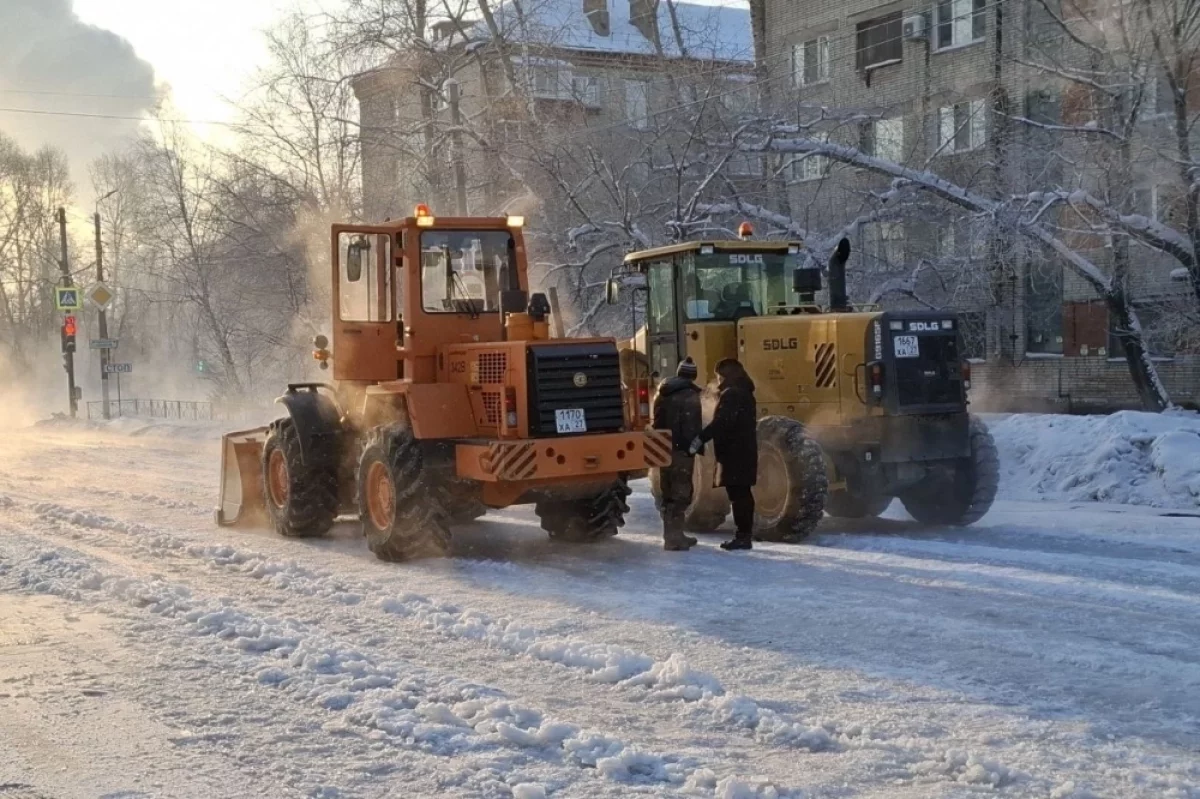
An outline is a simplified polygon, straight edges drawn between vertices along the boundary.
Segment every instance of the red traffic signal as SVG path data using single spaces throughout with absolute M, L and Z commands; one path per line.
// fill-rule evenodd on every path
M 76 317 L 73 315 L 69 315 L 64 318 L 63 327 L 63 333 L 67 336 L 75 336 L 77 333 L 77 326 Z

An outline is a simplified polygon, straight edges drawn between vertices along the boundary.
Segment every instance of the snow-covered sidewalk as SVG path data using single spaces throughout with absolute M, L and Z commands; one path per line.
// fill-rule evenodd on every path
M 350 523 L 319 542 L 214 527 L 218 426 L 179 434 L 48 426 L 12 436 L 0 462 L 0 785 L 17 796 L 317 796 L 626 797 L 630 796 L 807 797 L 1200 797 L 1200 520 L 1149 508 L 1070 501 L 1026 501 L 1059 489 L 1034 481 L 1022 500 L 1005 499 L 977 527 L 929 532 L 892 509 L 887 519 L 855 524 L 826 520 L 814 546 L 765 545 L 740 556 L 718 551 L 713 537 L 688 554 L 662 552 L 651 499 L 640 486 L 621 537 L 597 546 L 567 547 L 549 542 L 526 510 L 499 512 L 458 532 L 452 559 L 402 565 L 375 562 Z M 1018 447 L 1016 419 L 994 420 L 1002 452 Z M 1018 496 L 1013 479 L 1045 460 L 1029 455 L 1025 467 L 1008 473 L 1007 496 Z

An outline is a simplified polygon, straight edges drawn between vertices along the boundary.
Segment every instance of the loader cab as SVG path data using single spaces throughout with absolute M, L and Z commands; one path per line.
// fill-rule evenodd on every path
M 449 342 L 498 341 L 504 337 L 504 310 L 511 310 L 528 291 L 522 217 L 472 218 L 435 216 L 422 204 L 411 217 L 382 225 L 333 225 L 332 233 L 333 367 L 335 380 L 369 383 L 408 378 L 418 382 L 433 382 L 437 376 L 437 347 Z
M 699 367 L 701 383 L 714 377 L 713 367 L 721 358 L 737 356 L 737 324 L 745 318 L 795 313 L 812 301 L 811 291 L 794 279 L 803 256 L 800 242 L 729 242 L 693 242 L 629 254 L 609 285 L 609 302 L 616 302 L 622 286 L 629 286 L 634 275 L 645 292 L 646 354 L 652 370 L 660 376 L 671 375 L 684 355 L 691 355 Z

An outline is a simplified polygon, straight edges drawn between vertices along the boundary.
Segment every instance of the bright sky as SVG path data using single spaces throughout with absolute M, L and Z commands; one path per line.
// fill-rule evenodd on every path
M 222 121 L 231 118 L 230 109 L 222 98 L 237 99 L 246 86 L 247 76 L 266 59 L 262 33 L 285 12 L 298 5 L 296 0 L 202 0 L 195 2 L 152 0 L 74 0 L 75 12 L 86 22 L 112 31 L 129 40 L 139 55 L 153 66 L 160 81 L 168 82 L 174 90 L 174 100 L 182 115 L 190 119 Z M 316 7 L 316 2 L 305 2 L 303 6 Z

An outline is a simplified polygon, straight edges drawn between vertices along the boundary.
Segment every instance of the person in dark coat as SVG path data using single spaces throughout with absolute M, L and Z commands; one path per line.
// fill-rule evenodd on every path
M 672 551 L 685 551 L 697 543 L 697 539 L 684 535 L 684 518 L 693 498 L 693 481 L 694 453 L 688 452 L 688 446 L 700 433 L 702 428 L 701 389 L 694 383 L 699 371 L 690 356 L 678 365 L 676 376 L 660 383 L 654 398 L 652 414 L 652 426 L 656 429 L 672 431 L 672 464 L 659 470 L 660 499 L 659 508 L 663 523 L 664 550 Z
M 751 489 L 756 484 L 758 454 L 757 450 L 755 386 L 745 369 L 736 359 L 724 359 L 716 365 L 718 398 L 712 421 L 691 444 L 689 451 L 698 452 L 705 443 L 712 441 L 717 463 L 716 484 L 725 488 L 730 500 L 736 528 L 735 538 L 720 545 L 725 550 L 751 549 L 755 506 Z

